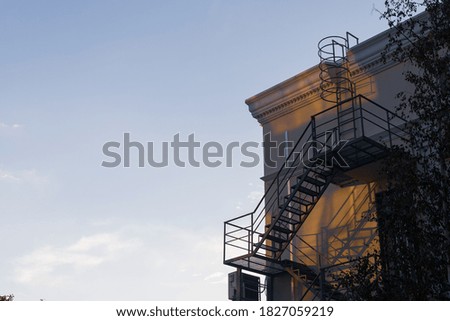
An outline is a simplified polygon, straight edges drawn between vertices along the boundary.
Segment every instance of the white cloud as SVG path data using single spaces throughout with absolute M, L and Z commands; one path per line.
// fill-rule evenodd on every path
M 103 233 L 85 237 L 82 237 L 74 243 L 66 247 L 44 246 L 35 250 L 31 253 L 19 258 L 15 270 L 15 280 L 20 283 L 33 284 L 60 285 L 67 281 L 70 274 L 79 272 L 96 267 L 106 262 L 118 259 L 124 250 L 137 247 L 139 243 L 134 240 L 126 240 L 115 234 Z
M 99 234 L 87 237 L 83 237 L 74 244 L 67 249 L 71 252 L 87 252 L 94 251 L 99 249 L 107 253 L 114 253 L 126 248 L 130 246 L 130 242 L 126 242 L 118 237 L 117 235 L 105 233 L 101 233 L 103 234 Z
M 216 284 L 227 283 L 227 276 L 222 272 L 215 272 L 209 275 L 204 278 L 204 281 L 208 281 L 211 284 Z
M 41 246 L 16 260 L 13 267 L 15 283 L 30 297 L 44 297 L 48 299 L 66 300 L 91 299 L 114 300 L 215 300 L 226 298 L 227 274 L 231 269 L 223 265 L 222 258 L 223 242 L 220 228 L 214 230 L 167 224 L 126 224 L 114 222 L 115 228 L 120 224 L 121 228 L 105 233 L 96 233 L 92 235 L 76 238 L 74 242 L 64 245 Z M 92 225 L 93 230 L 99 227 Z M 103 230 L 108 227 L 102 226 Z M 130 294 L 129 289 L 133 289 Z
M 0 181 L 7 182 L 11 182 L 28 184 L 38 186 L 44 185 L 48 183 L 48 178 L 38 173 L 35 169 L 27 170 L 23 170 L 13 171 L 0 169 Z
M 222 272 L 215 272 L 209 275 L 204 278 L 205 281 L 209 281 L 209 280 L 218 278 L 222 277 L 224 273 Z
M 13 124 L 9 124 L 1 122 L 0 123 L 0 129 L 7 129 L 5 130 L 12 129 L 18 129 L 22 127 L 23 127 L 23 125 L 15 123 Z
M 2 197 L 3 205 L 9 204 L 12 208 L 17 208 L 18 203 L 32 207 L 33 202 L 41 200 L 44 197 L 51 195 L 55 190 L 55 186 L 54 182 L 34 169 L 24 170 L 5 170 L 0 168 L 0 190 Z
M 254 191 L 250 192 L 248 196 L 246 197 L 252 201 L 259 201 L 263 195 L 263 192 L 258 190 L 259 191 Z
M 161 281 L 152 280 L 153 288 L 159 289 L 160 295 L 157 299 L 199 299 L 208 300 L 214 298 L 213 294 L 209 295 L 202 291 L 216 291 L 221 288 L 222 294 L 226 293 L 227 274 L 228 267 L 224 266 L 222 260 L 223 242 L 221 230 L 213 230 L 188 228 L 166 225 L 139 226 L 133 233 L 141 234 L 145 230 L 146 235 L 152 235 L 153 240 L 158 240 L 145 248 L 147 258 L 151 257 L 151 264 L 147 265 L 149 275 L 160 275 Z M 176 290 L 179 297 L 173 298 L 174 292 L 167 294 L 170 289 Z M 196 289 L 195 297 L 192 288 Z
M 6 171 L 0 169 L 0 181 L 10 181 L 17 182 L 21 180 L 21 179 L 10 172 Z

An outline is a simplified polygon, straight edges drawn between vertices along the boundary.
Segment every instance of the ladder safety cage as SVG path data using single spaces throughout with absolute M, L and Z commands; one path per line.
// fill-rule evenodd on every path
M 351 33 L 347 32 L 345 37 L 339 36 L 328 36 L 319 41 L 318 46 L 318 54 L 320 59 L 319 68 L 319 77 L 321 81 L 320 85 L 321 93 L 320 95 L 322 99 L 328 102 L 337 103 L 346 98 L 353 97 L 355 94 L 355 86 L 350 77 L 349 62 L 347 53 L 351 46 L 350 44 L 351 40 L 357 44 L 359 44 L 359 39 Z

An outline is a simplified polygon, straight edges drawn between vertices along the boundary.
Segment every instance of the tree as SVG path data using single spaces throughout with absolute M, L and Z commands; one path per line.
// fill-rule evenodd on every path
M 414 300 L 441 299 L 448 298 L 449 285 L 450 213 L 449 207 L 450 163 L 450 0 L 427 0 L 420 2 L 405 0 L 387 0 L 381 18 L 387 20 L 391 29 L 388 45 L 382 54 L 383 60 L 392 60 L 409 65 L 409 70 L 404 73 L 405 79 L 413 85 L 413 92 L 399 92 L 397 111 L 409 121 L 405 130 L 409 132 L 408 139 L 403 145 L 394 147 L 385 161 L 382 175 L 387 178 L 386 191 L 377 197 L 378 213 L 377 217 L 380 240 L 380 265 L 376 267 L 367 266 L 370 262 L 363 258 L 364 262 L 344 275 L 345 285 L 350 289 L 349 293 L 368 293 L 361 290 L 361 279 L 375 268 L 381 268 L 381 279 L 373 279 L 363 287 L 374 286 L 373 282 L 380 282 L 375 298 L 383 299 Z M 425 14 L 415 15 L 420 9 L 424 9 Z M 358 299 L 368 299 L 360 295 Z
M 15 296 L 11 294 L 9 295 L 0 295 L 0 301 L 13 301 L 14 297 Z
M 403 63 L 408 63 L 411 67 L 404 75 L 406 80 L 412 84 L 414 88 L 412 92 L 400 92 L 397 97 L 401 100 L 396 110 L 408 119 L 409 141 L 393 152 L 386 162 L 388 182 L 388 191 L 381 207 L 392 213 L 380 213 L 379 222 L 382 226 L 388 224 L 392 225 L 385 236 L 390 238 L 385 243 L 396 244 L 395 253 L 388 253 L 383 262 L 385 290 L 392 295 L 399 295 L 399 299 L 426 299 L 441 298 L 448 289 L 448 275 L 450 240 L 450 216 L 449 203 L 450 169 L 449 165 L 450 145 L 450 2 L 446 0 L 427 0 L 419 2 L 406 0 L 385 0 L 386 10 L 382 15 L 392 29 L 387 47 L 383 54 L 384 59 L 389 59 Z M 415 15 L 422 7 L 426 12 L 421 15 Z

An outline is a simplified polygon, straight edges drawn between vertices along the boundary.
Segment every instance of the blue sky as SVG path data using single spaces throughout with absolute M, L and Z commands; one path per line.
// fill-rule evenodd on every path
M 0 6 L 0 201 L 1 235 L 0 294 L 14 293 L 17 300 L 227 300 L 226 274 L 233 270 L 222 265 L 222 233 L 224 220 L 251 211 L 262 191 L 262 167 L 244 168 L 238 166 L 240 156 L 236 152 L 232 168 L 185 167 L 104 168 L 100 165 L 106 158 L 102 153 L 103 143 L 110 141 L 122 141 L 124 132 L 130 133 L 132 139 L 141 142 L 155 142 L 156 148 L 179 132 L 182 139 L 193 133 L 199 142 L 217 141 L 225 145 L 231 142 L 261 141 L 261 128 L 248 112 L 245 99 L 318 63 L 316 44 L 324 36 L 351 32 L 363 40 L 385 29 L 386 23 L 379 20 L 373 6 L 383 11 L 383 1 L 341 1 L 247 0 L 161 1 L 141 0 L 39 1 L 1 1 Z

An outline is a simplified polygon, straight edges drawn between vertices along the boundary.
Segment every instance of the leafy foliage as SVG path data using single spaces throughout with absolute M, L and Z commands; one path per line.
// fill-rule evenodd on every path
M 450 240 L 449 178 L 450 166 L 450 0 L 428 0 L 420 2 L 405 0 L 385 0 L 386 9 L 381 18 L 387 20 L 391 30 L 388 44 L 382 55 L 384 61 L 393 60 L 410 67 L 404 74 L 405 80 L 412 84 L 413 91 L 403 91 L 398 94 L 399 103 L 396 111 L 409 120 L 406 130 L 410 133 L 408 141 L 392 150 L 384 165 L 382 176 L 386 178 L 386 192 L 378 195 L 378 223 L 380 239 L 379 261 L 373 262 L 368 260 L 369 256 L 363 258 L 360 264 L 351 269 L 346 275 L 341 276 L 341 281 L 350 293 L 349 299 L 427 300 L 448 298 L 449 285 L 448 275 Z M 381 271 L 381 278 L 374 278 L 373 274 L 375 270 Z M 415 15 L 420 9 L 424 9 L 426 13 Z M 368 291 L 374 287 L 377 291 Z
M 385 170 L 388 178 L 387 191 L 381 206 L 387 213 L 380 213 L 379 224 L 385 235 L 383 263 L 383 277 L 385 290 L 391 298 L 420 300 L 440 298 L 447 289 L 448 285 L 447 267 L 449 263 L 450 233 L 449 219 L 450 215 L 449 204 L 450 168 L 448 160 L 450 152 L 450 1 L 444 0 L 409 1 L 387 0 L 386 10 L 382 16 L 394 30 L 390 35 L 388 46 L 383 54 L 384 58 L 408 64 L 411 68 L 404 73 L 406 81 L 413 85 L 413 92 L 402 91 L 398 95 L 400 102 L 396 110 L 409 120 L 409 141 L 392 153 L 386 162 Z M 425 14 L 413 16 L 421 7 L 425 9 Z

